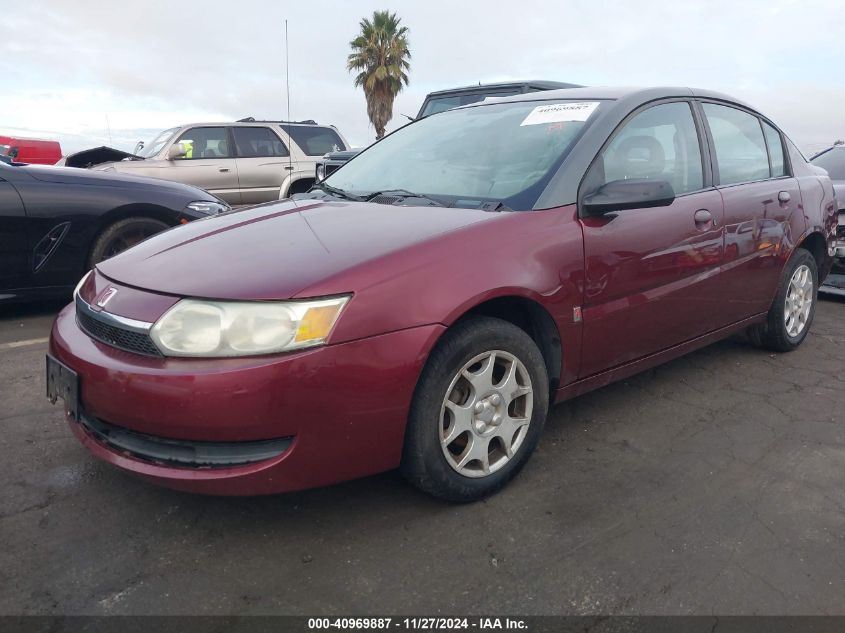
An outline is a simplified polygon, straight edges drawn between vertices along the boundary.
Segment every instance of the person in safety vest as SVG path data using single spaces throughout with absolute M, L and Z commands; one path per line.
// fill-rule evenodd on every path
M 183 157 L 185 159 L 191 159 L 193 152 L 193 140 L 184 140 L 180 142 L 185 150 L 185 153 Z

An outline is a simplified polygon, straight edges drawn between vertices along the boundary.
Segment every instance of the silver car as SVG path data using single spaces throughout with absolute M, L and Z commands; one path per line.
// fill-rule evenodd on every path
M 195 123 L 165 130 L 147 144 L 138 143 L 135 156 L 124 160 L 97 165 L 95 169 L 152 177 L 195 185 L 233 205 L 255 204 L 275 200 L 308 190 L 313 183 L 316 161 L 327 152 L 349 149 L 346 141 L 333 126 L 319 125 L 312 121 L 301 122 L 257 121 L 251 118 L 232 123 Z

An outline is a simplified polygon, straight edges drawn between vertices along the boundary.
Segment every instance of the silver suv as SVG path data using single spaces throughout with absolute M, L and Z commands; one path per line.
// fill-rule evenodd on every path
M 139 143 L 134 156 L 127 159 L 96 166 L 97 170 L 112 170 L 127 174 L 153 177 L 195 185 L 233 205 L 255 204 L 275 200 L 308 190 L 313 183 L 316 161 L 327 152 L 349 149 L 346 141 L 333 126 L 319 125 L 312 121 L 297 122 L 259 121 L 249 118 L 232 123 L 195 123 L 165 130 L 147 144 Z

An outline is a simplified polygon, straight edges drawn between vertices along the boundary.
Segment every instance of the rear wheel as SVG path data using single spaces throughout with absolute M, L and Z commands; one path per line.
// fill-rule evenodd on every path
M 818 289 L 818 271 L 815 259 L 809 251 L 799 248 L 795 252 L 783 271 L 778 292 L 770 309 L 765 323 L 753 326 L 749 330 L 749 337 L 755 345 L 778 352 L 792 351 L 800 345 L 807 336 L 814 316 Z
M 445 336 L 432 353 L 417 386 L 410 412 L 403 456 L 402 472 L 410 482 L 432 495 L 454 501 L 473 501 L 495 492 L 507 483 L 525 464 L 539 441 L 548 408 L 548 378 L 542 355 L 533 340 L 522 330 L 503 320 L 486 317 L 474 317 L 457 324 Z
M 106 227 L 98 237 L 92 248 L 89 260 L 89 268 L 93 268 L 98 263 L 115 255 L 168 228 L 167 224 L 156 219 L 145 217 L 130 217 L 118 221 Z

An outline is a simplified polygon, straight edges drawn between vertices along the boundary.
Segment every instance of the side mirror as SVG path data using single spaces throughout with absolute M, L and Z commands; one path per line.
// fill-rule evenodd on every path
M 621 210 L 667 206 L 671 204 L 675 198 L 674 190 L 668 181 L 647 179 L 627 179 L 608 182 L 582 200 L 582 209 L 585 215 L 593 216 Z
M 187 149 L 183 143 L 175 143 L 168 149 L 167 154 L 167 160 L 173 160 L 185 157 L 187 153 Z
M 137 155 L 139 151 L 143 149 L 145 145 L 143 141 L 139 141 L 134 148 L 133 153 Z

